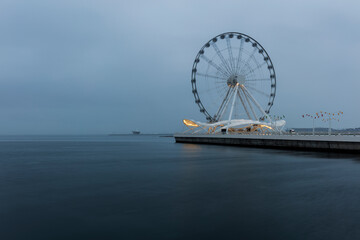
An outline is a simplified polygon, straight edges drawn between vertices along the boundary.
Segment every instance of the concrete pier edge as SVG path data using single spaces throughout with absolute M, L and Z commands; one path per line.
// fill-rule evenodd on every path
M 225 135 L 219 134 L 188 134 L 178 133 L 173 135 L 177 143 L 211 144 L 218 145 L 228 145 L 248 147 L 266 148 L 299 150 L 312 151 L 342 152 L 360 153 L 360 136 L 324 135 L 313 136 L 311 135 L 270 135 L 224 134 Z

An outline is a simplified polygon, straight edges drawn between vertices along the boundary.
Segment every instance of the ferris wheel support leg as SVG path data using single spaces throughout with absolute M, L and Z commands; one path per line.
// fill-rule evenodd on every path
M 250 101 L 248 96 L 247 95 L 245 91 L 241 86 L 240 88 L 243 92 L 246 100 L 248 104 L 250 107 L 250 109 L 252 113 L 254 116 L 254 120 L 257 120 L 257 117 Z
M 247 108 L 244 101 L 241 96 L 240 90 L 238 88 L 237 93 L 244 108 L 249 119 L 251 119 L 251 117 Z
M 231 87 L 230 89 L 231 91 L 229 96 L 227 96 L 225 105 L 221 112 L 221 114 L 220 114 L 218 119 L 220 120 L 225 112 L 227 108 L 231 98 L 235 93 L 236 92 L 232 91 Z
M 232 104 L 230 111 L 228 123 L 226 130 L 226 133 L 228 133 L 228 128 L 230 124 L 231 120 L 234 107 L 236 98 L 236 93 L 238 89 L 238 86 L 240 85 L 236 84 L 233 95 L 233 99 Z
M 246 91 L 246 93 L 257 107 L 261 112 L 265 116 L 269 118 L 271 123 L 272 123 L 272 121 L 270 117 L 268 115 L 262 108 L 260 105 L 250 93 L 243 84 L 241 87 L 242 88 L 245 93 Z
M 271 124 L 273 124 L 272 120 L 268 115 L 261 107 L 260 105 L 250 93 L 246 88 L 246 87 L 242 85 L 243 86 L 241 86 L 245 93 L 246 92 L 247 94 L 257 107 L 262 113 L 265 116 L 269 119 Z M 281 130 L 278 129 L 276 125 L 273 126 L 275 126 L 275 130 L 279 133 L 281 133 Z
M 223 101 L 220 107 L 215 116 L 215 121 L 218 121 L 220 119 L 223 108 L 224 106 L 225 108 L 226 103 L 228 100 L 229 95 L 231 91 L 231 90 L 230 86 Z

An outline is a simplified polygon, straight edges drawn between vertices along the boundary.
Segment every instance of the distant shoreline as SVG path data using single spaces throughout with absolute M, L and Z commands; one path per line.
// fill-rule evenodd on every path
M 111 134 L 108 134 L 108 136 L 151 136 L 158 135 L 160 137 L 173 137 L 173 134 L 168 133 L 160 134 L 154 133 L 156 134 L 134 134 L 128 133 L 130 134 L 120 134 L 115 133 Z

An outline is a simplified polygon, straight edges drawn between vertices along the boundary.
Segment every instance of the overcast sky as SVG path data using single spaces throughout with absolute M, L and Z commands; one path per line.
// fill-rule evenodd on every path
M 360 13 L 360 2 L 347 0 L 338 1 L 312 0 L 292 1 L 286 0 L 258 1 L 254 0 L 190 1 L 129 1 L 23 0 L 1 0 L 0 8 L 0 134 L 90 134 L 127 133 L 137 128 L 145 133 L 164 133 L 182 131 L 182 118 L 188 118 L 205 121 L 192 97 L 190 80 L 192 64 L 198 51 L 209 39 L 223 32 L 233 31 L 247 34 L 259 41 L 269 54 L 274 64 L 277 76 L 277 93 L 271 114 L 286 115 L 287 127 L 311 127 L 313 122 L 301 118 L 301 114 L 321 111 L 344 111 L 343 119 L 335 127 L 360 127 Z M 328 126 L 318 121 L 317 126 Z

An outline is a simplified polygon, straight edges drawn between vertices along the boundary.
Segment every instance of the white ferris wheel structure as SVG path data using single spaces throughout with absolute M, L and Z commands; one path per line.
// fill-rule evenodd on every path
M 256 40 L 249 36 L 238 32 L 228 32 L 219 35 L 206 42 L 198 53 L 194 61 L 192 69 L 191 78 L 192 92 L 195 98 L 195 103 L 199 106 L 200 112 L 204 114 L 207 122 L 200 122 L 186 119 L 182 120 L 192 133 L 203 131 L 209 133 L 265 133 L 280 132 L 285 124 L 285 120 L 273 120 L 269 115 L 276 93 L 276 76 L 273 64 L 267 52 Z

